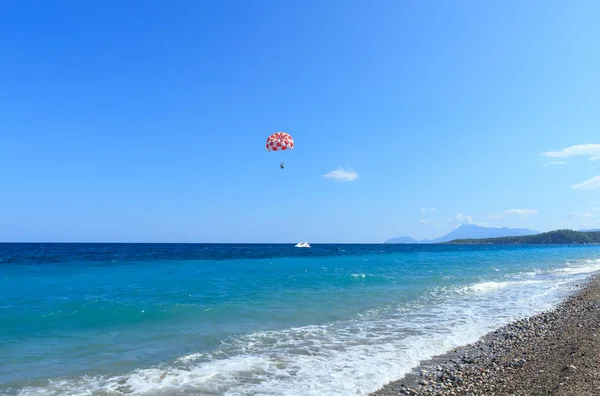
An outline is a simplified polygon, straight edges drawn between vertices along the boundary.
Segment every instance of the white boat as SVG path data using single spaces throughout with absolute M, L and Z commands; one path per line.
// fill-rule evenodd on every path
M 295 247 L 308 248 L 310 248 L 310 244 L 309 246 L 308 242 L 300 242 L 296 244 Z

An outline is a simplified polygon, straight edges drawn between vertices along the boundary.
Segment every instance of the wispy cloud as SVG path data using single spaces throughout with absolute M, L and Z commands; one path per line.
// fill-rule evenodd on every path
M 421 208 L 421 212 L 433 212 L 437 209 L 435 208 Z
M 470 224 L 473 222 L 472 217 L 459 213 L 456 214 L 456 215 L 448 219 L 448 221 L 452 223 L 465 224 Z
M 583 182 L 572 186 L 572 188 L 577 189 L 585 190 L 600 189 L 600 175 L 587 180 Z
M 499 213 L 493 213 L 487 216 L 490 218 L 495 219 L 499 219 L 509 215 L 518 215 L 524 217 L 526 217 L 532 215 L 537 215 L 538 211 L 534 209 L 509 209 Z
M 568 215 L 568 217 L 574 219 L 574 218 L 585 219 L 591 219 L 596 218 L 596 215 L 590 212 L 579 213 L 575 212 L 569 212 Z
M 534 209 L 510 209 L 505 211 L 502 213 L 506 215 L 515 214 L 526 217 L 530 215 L 537 215 L 538 211 Z
M 487 218 L 492 219 L 494 220 L 503 218 L 505 216 L 501 213 L 492 213 L 487 215 Z
M 588 212 L 582 213 L 570 212 L 568 215 L 570 221 L 577 221 L 580 226 L 586 228 L 597 228 L 600 226 L 600 222 L 598 220 L 599 215 Z
M 559 151 L 553 151 L 543 152 L 542 155 L 547 157 L 554 158 L 566 158 L 574 156 L 589 156 L 591 160 L 600 160 L 600 144 L 583 144 L 581 145 L 576 145 L 565 148 Z
M 326 178 L 333 180 L 346 182 L 355 180 L 359 177 L 358 173 L 352 170 L 346 170 L 340 167 L 335 170 L 333 170 L 323 176 Z
M 431 220 L 425 219 L 422 219 L 418 220 L 418 223 L 421 224 L 425 224 L 429 222 Z
M 557 165 L 565 165 L 568 163 L 565 161 L 552 161 L 543 165 L 544 167 L 548 166 Z

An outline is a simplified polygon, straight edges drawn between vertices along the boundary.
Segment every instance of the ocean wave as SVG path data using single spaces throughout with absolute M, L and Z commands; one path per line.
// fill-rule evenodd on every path
M 392 280 L 397 279 L 393 276 L 382 274 L 377 274 L 367 273 L 369 274 L 361 273 L 353 273 L 349 275 L 352 277 L 350 278 L 357 279 L 364 279 L 368 278 L 373 279 L 377 279 Z
M 111 377 L 85 377 L 75 380 L 53 381 L 45 387 L 28 387 L 19 392 L 20 396 L 39 395 L 88 394 L 117 395 L 172 395 L 186 393 L 198 395 L 255 395 L 355 395 L 374 390 L 400 375 L 405 374 L 423 358 L 477 339 L 480 335 L 474 327 L 468 328 L 457 326 L 451 333 L 422 335 L 394 339 L 395 331 L 377 333 L 367 328 L 344 332 L 324 329 L 301 329 L 283 334 L 258 334 L 254 336 L 263 339 L 251 349 L 259 349 L 258 351 L 203 363 L 177 367 L 149 368 L 136 370 L 126 375 Z M 275 345 L 265 350 L 257 347 L 269 340 L 274 336 L 282 337 Z
M 567 267 L 555 269 L 550 272 L 561 275 L 566 276 L 572 275 L 589 274 L 594 273 L 600 270 L 600 259 L 588 259 L 584 260 L 567 262 Z
M 481 296 L 475 299 L 455 299 L 441 304 L 416 306 L 403 310 L 382 310 L 362 319 L 268 331 L 261 331 L 228 339 L 210 353 L 191 353 L 166 364 L 155 367 L 141 368 L 120 376 L 88 377 L 50 382 L 47 386 L 23 388 L 19 394 L 23 396 L 36 395 L 90 394 L 107 395 L 177 395 L 185 394 L 204 395 L 359 395 L 368 393 L 405 374 L 421 360 L 476 340 L 489 331 L 520 316 L 532 314 L 535 310 L 546 309 L 557 301 L 557 295 L 547 292 L 551 289 L 546 282 L 539 288 L 510 288 L 517 284 L 530 284 L 536 281 L 517 282 L 479 282 L 466 287 L 469 292 Z M 529 293 L 529 299 L 520 299 L 521 294 L 508 294 L 499 299 L 485 292 L 492 291 L 514 293 L 519 291 Z M 506 300 L 519 301 L 519 304 L 502 304 Z
M 462 286 L 454 286 L 456 285 L 438 287 L 431 291 L 429 294 L 436 297 L 442 297 L 451 298 L 456 295 L 465 296 L 471 295 L 486 294 L 507 288 L 526 285 L 548 283 L 544 280 L 517 280 L 513 281 L 487 281 L 479 282 Z
M 510 274 L 505 275 L 505 277 L 513 279 L 520 279 L 524 277 L 530 278 L 545 274 L 548 272 L 540 269 L 536 269 L 534 270 L 528 270 Z

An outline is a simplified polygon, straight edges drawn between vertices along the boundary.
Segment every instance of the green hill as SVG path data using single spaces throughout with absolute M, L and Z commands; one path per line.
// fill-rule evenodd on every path
M 567 229 L 563 229 L 532 235 L 491 238 L 475 239 L 457 239 L 444 243 L 451 244 L 600 244 L 600 231 L 590 232 L 584 232 Z

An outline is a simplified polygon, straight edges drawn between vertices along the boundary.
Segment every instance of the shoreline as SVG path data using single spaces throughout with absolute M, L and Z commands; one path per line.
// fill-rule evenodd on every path
M 551 310 L 512 322 L 483 336 L 478 342 L 465 345 L 423 361 L 402 378 L 392 381 L 368 396 L 422 395 L 600 395 L 600 275 L 591 275 L 582 283 L 576 285 L 577 290 Z

